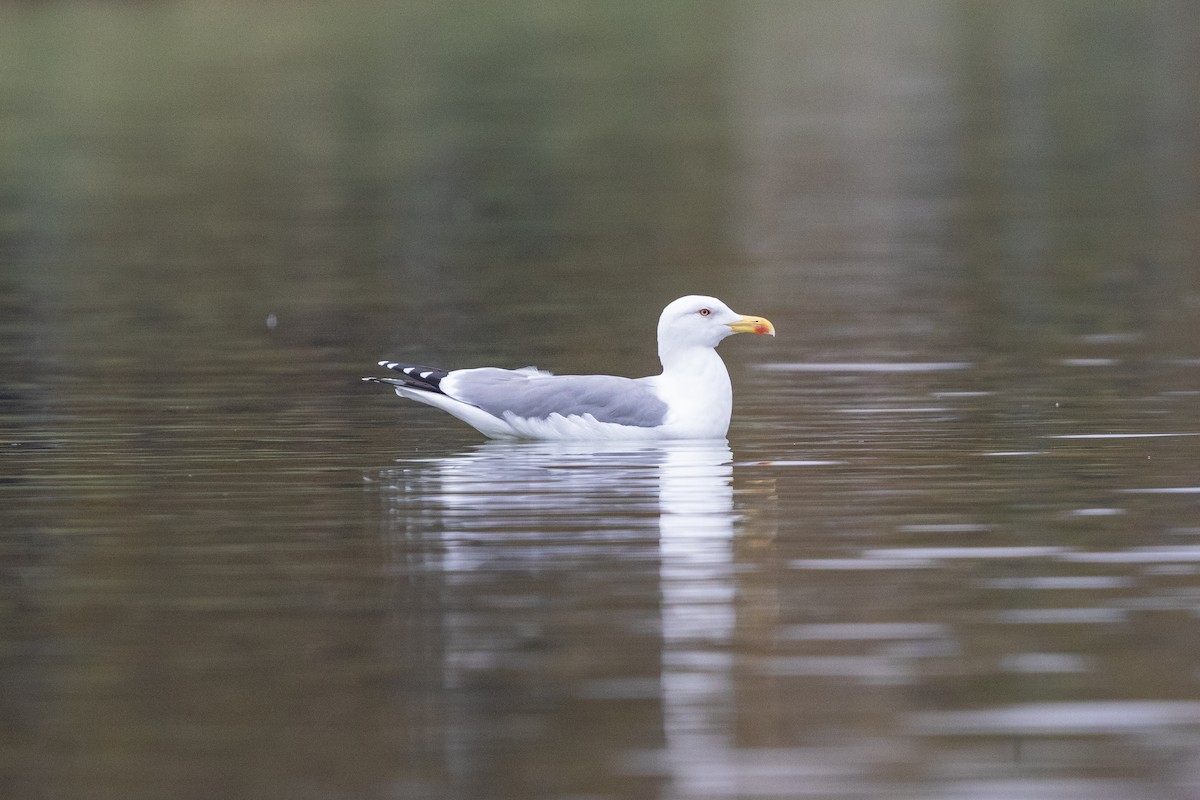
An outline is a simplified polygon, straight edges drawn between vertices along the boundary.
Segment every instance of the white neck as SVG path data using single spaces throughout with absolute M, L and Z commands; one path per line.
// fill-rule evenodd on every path
M 714 348 L 702 346 L 660 347 L 660 359 L 664 369 L 657 381 L 660 393 L 673 409 L 667 424 L 684 419 L 688 420 L 686 435 L 695 438 L 721 438 L 726 435 L 732 411 L 732 388 L 726 367 Z
M 715 368 L 724 373 L 725 369 L 724 363 L 712 346 L 681 344 L 667 344 L 660 342 L 659 347 L 659 357 L 664 373 L 687 372 Z

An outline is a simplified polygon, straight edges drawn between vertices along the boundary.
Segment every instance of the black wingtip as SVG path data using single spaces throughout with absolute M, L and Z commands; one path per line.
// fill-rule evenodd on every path
M 428 391 L 441 392 L 440 383 L 449 373 L 448 371 L 422 365 L 382 360 L 377 365 L 401 374 L 403 379 L 374 379 L 375 382 L 393 383 L 395 385 L 405 385 Z

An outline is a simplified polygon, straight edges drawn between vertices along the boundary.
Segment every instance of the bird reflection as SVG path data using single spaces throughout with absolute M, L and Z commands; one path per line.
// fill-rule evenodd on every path
M 666 767 L 671 776 L 672 796 L 693 797 L 721 790 L 734 774 L 728 764 L 732 745 L 729 725 L 733 717 L 733 658 L 731 645 L 735 624 L 734 600 L 732 455 L 726 446 L 704 450 L 673 450 L 664 454 L 659 473 L 660 582 L 663 642 L 661 674 Z
M 537 672 L 548 668 L 536 656 L 540 645 L 593 649 L 599 657 L 607 647 L 632 651 L 633 672 L 657 669 L 661 740 L 622 743 L 662 753 L 654 771 L 669 775 L 672 793 L 687 797 L 700 780 L 709 790 L 731 773 L 722 766 L 730 753 L 733 688 L 731 644 L 735 625 L 733 455 L 725 441 L 672 442 L 601 442 L 487 443 L 444 458 L 406 460 L 380 474 L 388 531 L 403 571 L 420 573 L 397 612 L 405 616 L 404 631 L 427 630 L 433 619 L 412 620 L 413 615 L 440 619 L 439 656 L 427 668 L 441 670 L 441 685 L 466 686 L 481 668 Z M 597 605 L 637 633 L 635 641 L 590 630 L 578 634 L 586 641 L 559 642 L 563 626 L 549 624 L 553 608 L 568 603 Z M 460 740 L 488 739 L 488 723 L 481 709 L 443 708 L 441 729 L 459 740 L 428 744 L 446 760 L 455 760 L 468 750 Z M 662 629 L 657 664 L 647 661 L 645 630 Z M 604 604 L 640 591 L 646 594 L 631 619 L 628 600 L 606 610 Z M 453 766 L 453 773 L 473 772 L 470 763 Z M 407 659 L 415 654 L 411 642 L 405 647 Z M 523 677 L 537 684 L 538 674 Z

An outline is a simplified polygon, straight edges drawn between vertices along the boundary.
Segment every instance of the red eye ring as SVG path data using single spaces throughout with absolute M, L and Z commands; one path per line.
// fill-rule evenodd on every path
M 712 312 L 710 308 L 704 307 L 706 308 L 701 308 L 698 312 L 702 317 L 706 317 L 710 316 Z

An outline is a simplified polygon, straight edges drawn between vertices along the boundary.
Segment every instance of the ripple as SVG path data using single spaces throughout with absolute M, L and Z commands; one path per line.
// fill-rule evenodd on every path
M 1105 344 L 1128 343 L 1141 340 L 1142 336 L 1136 333 L 1097 333 L 1081 335 L 1081 340 L 1090 344 Z
M 936 406 L 929 406 L 927 407 L 861 407 L 836 409 L 836 413 L 851 414 L 883 414 L 896 413 L 929 414 L 947 413 L 952 409 Z
M 864 555 L 868 558 L 890 560 L 905 559 L 930 560 L 965 559 L 992 559 L 1035 558 L 1060 555 L 1070 552 L 1069 548 L 1058 546 L 981 546 L 977 547 L 945 547 L 889 548 L 868 550 Z
M 1200 561 L 1200 545 L 1183 545 L 1181 546 L 1149 546 L 1117 551 L 1071 552 L 1061 556 L 1062 560 L 1080 563 L 1120 563 L 1129 564 L 1152 563 L 1189 562 Z
M 918 639 L 949 638 L 952 632 L 950 626 L 934 623 L 825 623 L 794 625 L 782 628 L 778 634 L 780 638 L 794 640 L 829 641 Z
M 1077 654 L 1067 653 L 1013 653 L 1001 659 L 1000 667 L 1003 671 L 1021 674 L 1047 674 L 1080 673 L 1087 671 L 1089 660 Z
M 662 681 L 658 676 L 651 677 L 630 677 L 592 680 L 584 683 L 579 689 L 578 696 L 587 699 L 614 700 L 654 700 L 662 697 Z
M 763 674 L 774 676 L 801 677 L 855 678 L 873 683 L 894 684 L 911 682 L 915 677 L 910 666 L 905 660 L 883 656 L 787 656 L 765 656 L 753 662 L 753 667 Z
M 899 526 L 899 531 L 907 533 L 978 533 L 993 530 L 995 526 L 987 524 L 975 523 L 935 523 L 931 524 L 911 524 Z
M 922 373 L 971 369 L 973 365 L 969 362 L 830 362 L 826 363 L 816 362 L 780 362 L 759 364 L 758 369 L 765 371 L 790 372 L 858 372 L 881 373 Z
M 800 559 L 789 561 L 789 568 L 803 570 L 855 571 L 884 570 L 900 570 L 929 568 L 937 565 L 936 561 L 929 559 L 907 558 L 832 558 L 828 559 Z
M 1000 612 L 993 618 L 998 622 L 1006 624 L 1113 624 L 1125 622 L 1128 618 L 1124 610 L 1102 607 L 1087 607 L 1083 608 L 1043 608 L 1013 609 Z
M 1062 366 L 1079 367 L 1101 367 L 1114 366 L 1120 363 L 1119 359 L 1107 358 L 1066 358 L 1059 361 Z
M 1091 702 L 1031 703 L 991 709 L 918 713 L 909 717 L 908 726 L 920 733 L 936 735 L 956 734 L 997 735 L 1105 735 L 1163 727 L 1200 725 L 1200 702 L 1168 701 L 1098 701 Z
M 1045 438 L 1053 439 L 1081 440 L 1096 439 L 1128 439 L 1185 437 L 1198 436 L 1200 433 L 1190 432 L 1165 432 L 1161 433 L 1103 433 L 1081 434 L 1068 434 L 1050 435 Z
M 745 462 L 735 462 L 733 466 L 802 466 L 806 467 L 813 466 L 831 466 L 844 465 L 846 462 L 834 460 L 763 460 L 765 461 Z
M 982 582 L 983 588 L 1006 590 L 1098 590 L 1126 588 L 1134 584 L 1133 579 L 1121 576 L 1044 576 L 997 578 Z
M 950 782 L 924 796 L 928 800 L 960 800 L 965 797 L 974 800 L 1129 800 L 1150 797 L 1141 783 L 1109 779 L 1071 778 L 1036 778 L 1022 777 L 1011 779 L 992 779 L 962 780 Z

